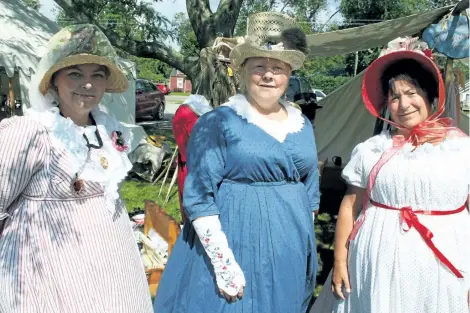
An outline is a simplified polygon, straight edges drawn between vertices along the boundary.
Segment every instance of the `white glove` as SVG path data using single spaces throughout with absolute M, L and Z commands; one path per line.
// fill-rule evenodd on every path
M 214 215 L 215 216 L 200 217 L 193 221 L 192 224 L 206 252 L 210 259 L 213 266 L 218 288 L 221 289 L 230 296 L 236 296 L 246 284 L 245 278 L 243 272 L 238 264 L 235 260 L 233 253 L 229 247 L 227 239 L 222 229 L 218 216 Z

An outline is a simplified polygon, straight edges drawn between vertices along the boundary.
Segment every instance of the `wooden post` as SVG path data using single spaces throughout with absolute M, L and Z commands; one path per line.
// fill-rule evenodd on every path
M 9 77 L 9 84 L 8 82 L 9 88 L 9 111 L 8 113 L 9 117 L 14 116 L 15 114 L 15 100 L 13 87 L 13 83 L 12 78 Z

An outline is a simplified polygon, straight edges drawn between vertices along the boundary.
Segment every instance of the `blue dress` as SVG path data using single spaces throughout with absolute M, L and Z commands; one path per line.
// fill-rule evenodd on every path
M 247 122 L 230 107 L 222 106 L 200 117 L 193 130 L 188 145 L 188 175 L 185 182 L 184 197 L 185 211 L 188 219 L 173 249 L 160 282 L 154 304 L 154 312 L 162 313 L 305 313 L 314 290 L 317 267 L 316 246 L 312 213 L 319 205 L 319 189 L 318 162 L 313 130 L 309 121 L 303 115 L 304 125 L 299 132 L 289 133 L 282 143 L 254 124 Z M 246 281 L 243 298 L 233 303 L 228 302 L 218 294 L 211 263 L 190 222 L 200 216 L 218 215 L 236 260 L 244 273 Z

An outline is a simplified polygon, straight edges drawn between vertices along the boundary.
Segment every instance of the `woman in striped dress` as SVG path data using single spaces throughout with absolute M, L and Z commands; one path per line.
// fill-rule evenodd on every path
M 63 29 L 50 39 L 48 51 L 39 64 L 29 92 L 32 109 L 26 110 L 25 116 L 5 120 L 0 123 L 0 293 L 0 312 L 17 313 L 105 313 L 148 313 L 153 311 L 144 272 L 126 210 L 119 197 L 118 186 L 131 166 L 126 154 L 130 136 L 118 121 L 97 109 L 104 92 L 125 92 L 129 82 L 116 63 L 116 53 L 103 33 L 91 25 L 77 25 Z

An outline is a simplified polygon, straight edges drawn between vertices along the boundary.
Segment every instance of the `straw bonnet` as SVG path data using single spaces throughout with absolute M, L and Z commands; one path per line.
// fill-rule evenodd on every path
M 87 24 L 74 25 L 63 28 L 50 39 L 47 53 L 44 57 L 51 66 L 46 72 L 39 83 L 39 90 L 44 96 L 51 86 L 51 79 L 54 73 L 64 68 L 75 65 L 88 64 L 99 64 L 107 67 L 109 71 L 108 84 L 106 92 L 111 93 L 118 93 L 126 91 L 128 87 L 128 80 L 117 62 L 117 54 L 108 39 L 95 25 Z
M 439 69 L 432 59 L 432 53 L 425 42 L 420 41 L 418 38 L 404 37 L 406 38 L 398 38 L 390 42 L 383 50 L 380 56 L 369 65 L 365 72 L 362 88 L 362 95 L 364 103 L 369 112 L 375 117 L 379 117 L 381 112 L 385 105 L 386 96 L 380 85 L 381 80 L 385 71 L 391 68 L 396 62 L 404 60 L 414 61 L 422 67 L 423 71 L 422 75 L 429 75 L 429 78 L 434 80 L 436 84 L 438 97 L 437 109 L 442 110 L 445 105 L 445 86 Z
M 248 16 L 247 31 L 248 36 L 244 37 L 241 42 L 234 47 L 230 54 L 231 63 L 236 70 L 249 58 L 257 57 L 277 59 L 289 64 L 293 70 L 297 70 L 302 66 L 308 51 L 305 34 L 299 27 L 294 19 L 284 14 L 273 12 L 262 12 Z

